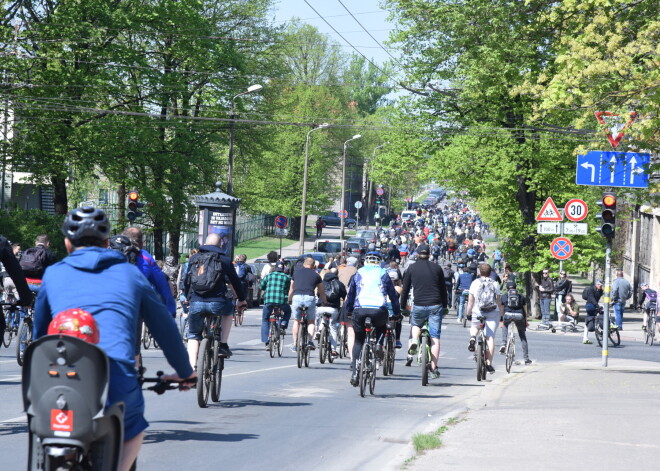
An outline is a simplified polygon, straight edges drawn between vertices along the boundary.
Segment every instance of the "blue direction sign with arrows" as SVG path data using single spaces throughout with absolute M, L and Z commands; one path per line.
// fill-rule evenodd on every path
M 638 188 L 648 188 L 648 169 L 650 162 L 650 153 L 615 152 L 599 151 L 589 151 L 588 154 L 577 155 L 576 184 L 581 185 Z

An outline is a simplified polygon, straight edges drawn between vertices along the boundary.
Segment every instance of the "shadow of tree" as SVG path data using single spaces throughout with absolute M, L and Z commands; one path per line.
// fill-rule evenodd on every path
M 147 429 L 144 441 L 145 444 L 153 444 L 171 441 L 198 441 L 221 442 L 238 442 L 251 439 L 258 439 L 259 435 L 254 434 L 232 433 L 215 433 L 191 430 L 151 430 Z

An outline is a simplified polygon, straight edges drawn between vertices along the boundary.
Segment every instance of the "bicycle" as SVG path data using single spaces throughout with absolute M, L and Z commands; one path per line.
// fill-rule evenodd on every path
M 143 323 L 142 328 L 142 343 L 144 350 L 148 350 L 151 344 L 153 338 L 151 333 L 149 329 L 146 325 L 147 324 Z
M 198 374 L 197 381 L 197 399 L 199 407 L 204 408 L 208 405 L 209 391 L 213 402 L 218 402 L 220 399 L 220 394 L 222 379 L 222 374 L 224 367 L 225 356 L 220 354 L 219 349 L 222 329 L 220 323 L 220 316 L 204 315 L 204 327 L 202 333 L 203 337 L 199 346 L 196 368 Z
M 19 366 L 23 366 L 23 362 L 25 351 L 32 342 L 33 332 L 33 308 L 31 307 L 26 308 L 18 327 L 17 335 L 18 341 L 16 347 L 16 358 Z
M 646 325 L 646 338 L 645 343 L 651 346 L 653 345 L 656 333 L 657 317 L 657 309 L 655 304 L 651 304 L 648 309 Z
M 603 341 L 603 329 L 604 309 L 599 305 L 598 311 L 597 318 L 596 316 L 595 334 L 598 344 L 598 345 L 602 347 Z M 609 325 L 608 330 L 608 339 L 612 342 L 613 346 L 620 346 L 620 334 L 617 326 L 612 321 L 611 315 L 608 315 L 608 322 Z
M 234 309 L 234 313 L 233 315 L 234 321 L 234 326 L 238 326 L 243 324 L 244 316 L 244 310 L 240 310 Z
M 507 313 L 505 315 L 505 320 L 512 320 L 509 324 L 508 330 L 508 334 L 505 349 L 505 364 L 507 373 L 510 373 L 511 367 L 513 364 L 515 359 L 516 341 L 516 337 L 515 330 L 518 328 L 514 321 L 523 319 L 523 314 Z
M 396 323 L 401 321 L 399 320 L 396 321 L 390 318 L 387 323 L 384 343 L 383 347 L 384 349 L 383 376 L 393 375 L 396 352 Z
M 361 397 L 365 397 L 366 388 L 368 383 L 370 395 L 374 395 L 377 367 L 377 363 L 375 354 L 377 346 L 377 341 L 371 317 L 365 317 L 365 331 L 367 335 L 360 353 L 359 369 L 359 392 Z
M 269 329 L 269 353 L 271 358 L 275 357 L 276 351 L 280 358 L 283 352 L 284 336 L 284 329 L 281 328 L 282 318 L 281 308 L 278 306 L 274 306 L 269 317 L 270 326 Z
M 309 367 L 310 355 L 310 351 L 308 343 L 307 316 L 308 306 L 301 306 L 301 317 L 299 322 L 299 326 L 297 338 L 297 346 L 296 350 L 297 356 L 297 367 L 301 369 L 304 362 L 305 367 Z
M 462 321 L 463 328 L 466 328 L 468 319 L 466 312 L 469 290 L 465 290 L 460 294 L 459 303 L 458 314 Z
M 486 364 L 487 344 L 484 325 L 485 317 L 480 315 L 476 318 L 479 320 L 479 331 L 476 343 L 476 349 L 474 354 L 474 358 L 477 364 L 477 381 L 485 381 L 487 372 Z
M 5 322 L 5 328 L 3 333 L 2 344 L 7 348 L 9 348 L 13 338 L 18 332 L 18 325 L 20 321 L 20 308 L 16 304 L 9 302 L 0 303 L 3 308 L 3 314 Z
M 330 364 L 331 363 L 335 362 L 332 353 L 332 348 L 330 340 L 331 336 L 330 329 L 330 324 L 334 309 L 330 308 L 317 308 L 317 315 L 322 315 L 323 317 L 319 326 L 319 342 L 318 346 L 319 352 L 319 360 L 321 364 L 325 363 L 326 357 Z
M 349 357 L 348 342 L 348 329 L 345 323 L 341 321 L 338 331 L 338 352 L 340 358 Z

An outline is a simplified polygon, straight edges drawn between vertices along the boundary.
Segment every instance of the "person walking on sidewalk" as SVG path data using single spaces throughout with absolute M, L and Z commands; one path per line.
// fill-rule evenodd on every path
M 549 276 L 549 268 L 543 269 L 541 282 L 538 284 L 540 297 L 540 305 L 542 317 L 542 323 L 547 325 L 551 323 L 550 307 L 552 295 L 554 291 L 554 284 L 552 280 Z
M 623 315 L 625 308 L 625 302 L 632 297 L 633 293 L 630 283 L 623 277 L 623 271 L 619 269 L 617 272 L 617 276 L 612 285 L 612 299 L 615 318 L 615 322 L 619 330 L 622 330 Z
M 326 223 L 324 219 L 320 217 L 316 220 L 315 228 L 316 226 L 316 237 L 317 239 L 322 237 L 322 232 L 324 227 L 325 228 L 326 227 Z
M 585 325 L 583 337 L 583 344 L 589 344 L 593 343 L 588 338 L 588 332 L 595 332 L 595 324 L 599 301 L 603 293 L 603 284 L 601 280 L 597 280 L 594 284 L 585 288 L 581 297 L 586 301 L 585 308 L 586 314 L 585 321 Z
M 511 322 L 515 323 L 522 346 L 525 363 L 526 366 L 533 362 L 529 359 L 528 344 L 526 334 L 527 318 L 525 306 L 526 304 L 526 299 L 516 288 L 516 282 L 507 282 L 506 287 L 506 293 L 502 295 L 502 304 L 504 308 L 504 315 L 502 327 L 502 344 L 499 350 L 501 354 L 505 353 L 508 336 L 508 329 Z

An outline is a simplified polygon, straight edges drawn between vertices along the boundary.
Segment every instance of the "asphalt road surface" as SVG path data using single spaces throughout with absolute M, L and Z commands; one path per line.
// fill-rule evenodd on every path
M 226 362 L 220 403 L 211 403 L 205 410 L 198 407 L 194 391 L 186 392 L 171 391 L 161 396 L 145 390 L 149 427 L 138 461 L 138 469 L 217 469 L 246 470 L 250 469 L 313 470 L 396 469 L 413 453 L 409 442 L 415 433 L 424 432 L 443 418 L 452 417 L 465 409 L 466 401 L 488 386 L 491 379 L 505 374 L 502 356 L 496 356 L 496 373 L 484 383 L 477 382 L 473 357 L 467 350 L 468 331 L 456 323 L 453 313 L 444 320 L 443 328 L 440 378 L 423 387 L 419 367 L 404 367 L 405 352 L 399 349 L 393 377 L 383 377 L 379 373 L 374 396 L 360 397 L 357 389 L 349 385 L 348 359 L 338 360 L 333 364 L 320 365 L 316 351 L 309 368 L 297 368 L 295 356 L 288 348 L 291 338 L 288 334 L 283 357 L 271 359 L 259 339 L 260 310 L 247 311 L 244 325 L 232 328 L 230 344 L 235 355 Z M 20 370 L 14 357 L 15 342 L 7 349 L 0 346 L 0 453 L 3 470 L 26 469 L 27 433 L 21 398 Z M 581 335 L 543 332 L 529 332 L 531 358 L 536 363 L 581 358 L 600 358 L 601 351 L 594 345 L 581 345 Z M 650 347 L 638 342 L 624 342 L 621 347 L 610 349 L 610 356 L 655 361 L 659 346 Z M 143 353 L 149 376 L 160 369 L 170 372 L 160 350 L 152 348 Z M 408 337 L 409 325 L 404 320 L 404 340 Z M 513 370 L 527 368 L 519 363 Z

